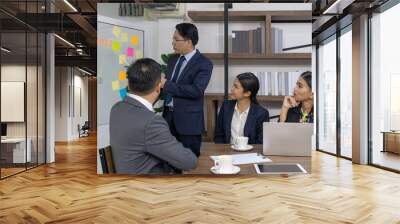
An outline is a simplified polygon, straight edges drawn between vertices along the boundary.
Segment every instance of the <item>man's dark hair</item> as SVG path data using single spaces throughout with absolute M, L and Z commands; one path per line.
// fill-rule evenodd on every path
M 128 79 L 129 83 L 129 90 L 133 93 L 139 95 L 146 95 L 152 92 L 161 79 L 161 67 L 157 62 L 152 59 L 148 58 L 144 58 L 136 61 L 128 67 L 127 74 Z
M 198 36 L 198 31 L 196 26 L 190 23 L 179 23 L 181 24 L 177 24 L 175 28 L 182 37 L 186 39 L 190 39 L 192 42 L 193 46 L 195 46 L 198 42 L 199 37 Z

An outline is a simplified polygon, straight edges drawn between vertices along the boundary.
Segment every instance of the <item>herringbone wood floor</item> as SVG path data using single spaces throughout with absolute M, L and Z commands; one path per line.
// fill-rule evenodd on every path
M 96 144 L 94 136 L 80 141 L 57 145 L 56 156 L 57 163 L 40 167 L 7 179 L 0 181 L 0 223 L 175 223 L 327 223 L 400 223 L 400 175 L 368 166 L 352 165 L 350 161 L 336 158 L 332 156 L 317 152 L 313 154 L 313 174 L 287 177 L 269 176 L 248 178 L 161 177 L 97 176 L 96 171 Z

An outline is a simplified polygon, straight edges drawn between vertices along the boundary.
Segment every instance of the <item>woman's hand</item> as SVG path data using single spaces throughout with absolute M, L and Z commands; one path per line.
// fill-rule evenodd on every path
M 298 103 L 293 96 L 285 96 L 282 106 L 281 110 L 280 117 L 279 121 L 281 122 L 285 122 L 287 118 L 287 114 L 289 109 L 295 107 L 299 105 L 299 101 Z
M 285 96 L 282 106 L 282 109 L 287 109 L 295 107 L 299 105 L 299 101 L 298 103 L 293 96 Z

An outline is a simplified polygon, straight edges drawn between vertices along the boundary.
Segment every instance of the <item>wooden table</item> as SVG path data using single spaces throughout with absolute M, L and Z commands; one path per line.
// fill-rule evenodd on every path
M 214 165 L 214 161 L 209 157 L 212 155 L 240 154 L 247 153 L 262 153 L 262 145 L 253 145 L 254 147 L 251 151 L 241 152 L 235 151 L 227 144 L 218 144 L 202 142 L 201 156 L 199 158 L 197 168 L 184 174 L 205 174 L 216 175 L 210 172 L 210 168 Z M 308 173 L 311 173 L 311 157 L 303 157 L 281 156 L 266 156 L 273 161 L 271 163 L 297 163 L 301 164 Z M 247 164 L 243 165 L 238 165 L 241 169 L 240 173 L 236 175 L 258 175 L 255 170 L 253 164 Z M 231 174 L 227 176 L 232 176 Z

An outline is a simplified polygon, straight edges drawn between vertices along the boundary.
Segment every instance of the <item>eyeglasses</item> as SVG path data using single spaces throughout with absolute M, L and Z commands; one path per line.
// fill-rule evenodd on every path
M 175 42 L 182 41 L 187 41 L 187 39 L 177 39 L 173 38 L 174 43 Z

